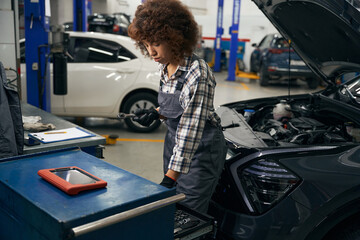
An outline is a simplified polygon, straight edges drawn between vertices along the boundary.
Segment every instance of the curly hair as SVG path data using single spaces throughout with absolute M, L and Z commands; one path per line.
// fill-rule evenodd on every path
M 160 43 L 164 42 L 168 43 L 174 62 L 181 63 L 186 56 L 191 56 L 194 51 L 199 39 L 199 29 L 190 10 L 178 0 L 148 0 L 137 7 L 134 18 L 128 29 L 128 33 L 131 38 L 135 40 L 137 46 L 145 56 L 150 57 L 144 45 L 144 41 L 151 43 Z

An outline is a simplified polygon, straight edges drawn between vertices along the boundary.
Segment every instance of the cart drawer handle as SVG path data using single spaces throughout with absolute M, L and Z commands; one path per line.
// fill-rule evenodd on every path
M 130 219 L 137 216 L 142 215 L 147 213 L 169 205 L 180 201 L 185 199 L 185 194 L 178 194 L 173 196 L 153 202 L 127 211 L 123 212 L 101 219 L 76 227 L 71 229 L 68 237 L 70 238 L 77 237 L 108 226 Z

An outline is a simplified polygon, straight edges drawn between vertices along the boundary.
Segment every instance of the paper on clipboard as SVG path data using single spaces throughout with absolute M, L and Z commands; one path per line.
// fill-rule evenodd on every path
M 29 137 L 36 139 L 43 143 L 50 143 L 54 142 L 70 140 L 82 138 L 95 136 L 95 135 L 77 127 L 73 127 L 71 128 L 54 130 L 45 132 L 35 133 L 28 133 Z

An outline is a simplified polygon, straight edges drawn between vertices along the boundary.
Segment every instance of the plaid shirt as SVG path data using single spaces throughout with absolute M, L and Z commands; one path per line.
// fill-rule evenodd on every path
M 212 125 L 217 125 L 220 121 L 219 117 L 214 113 L 213 100 L 216 83 L 212 71 L 204 60 L 200 59 L 191 63 L 191 58 L 189 57 L 185 59 L 185 63 L 183 66 L 179 66 L 173 75 L 169 79 L 166 68 L 167 65 L 159 64 L 161 75 L 161 80 L 164 84 L 160 87 L 160 91 L 168 93 L 174 93 L 179 76 L 181 76 L 182 72 L 187 71 L 184 84 L 179 99 L 180 104 L 184 110 L 177 127 L 175 141 L 176 143 L 172 154 L 168 168 L 178 172 L 185 173 L 189 171 L 191 160 L 199 145 L 203 132 L 206 121 L 209 120 Z

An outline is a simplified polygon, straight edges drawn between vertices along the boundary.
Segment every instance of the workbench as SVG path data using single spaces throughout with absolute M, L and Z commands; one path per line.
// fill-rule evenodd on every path
M 115 239 L 168 240 L 173 239 L 175 202 L 182 200 L 175 193 L 175 189 L 169 189 L 128 172 L 82 151 L 78 148 L 73 148 L 0 159 L 0 239 L 23 240 L 29 240 L 100 239 Z M 67 194 L 41 178 L 37 173 L 39 169 L 76 166 L 108 182 L 107 188 L 85 191 L 73 196 Z
M 96 136 L 84 138 L 64 141 L 37 145 L 31 146 L 24 146 L 24 154 L 28 154 L 47 151 L 72 147 L 76 146 L 81 148 L 84 151 L 88 153 L 97 157 L 102 158 L 102 152 L 103 148 L 101 145 L 106 143 L 106 139 L 103 137 L 92 132 L 88 130 L 83 129 L 95 135 Z M 75 124 L 58 117 L 39 108 L 33 106 L 27 103 L 21 103 L 22 111 L 22 116 L 40 116 L 42 120 L 40 121 L 45 124 L 50 123 L 55 125 L 57 130 L 75 127 L 83 128 Z M 26 138 L 28 134 L 26 130 L 24 134 Z

